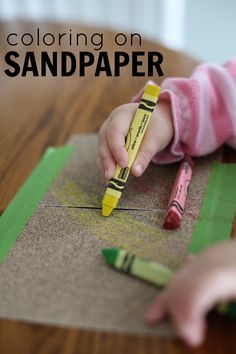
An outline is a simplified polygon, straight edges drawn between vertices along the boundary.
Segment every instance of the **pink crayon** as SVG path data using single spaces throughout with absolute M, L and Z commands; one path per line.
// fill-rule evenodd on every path
M 179 228 L 183 213 L 189 185 L 192 177 L 193 168 L 194 164 L 192 160 L 189 156 L 185 156 L 181 163 L 177 173 L 174 185 L 169 202 L 167 212 L 164 221 L 163 227 L 166 229 L 174 229 Z

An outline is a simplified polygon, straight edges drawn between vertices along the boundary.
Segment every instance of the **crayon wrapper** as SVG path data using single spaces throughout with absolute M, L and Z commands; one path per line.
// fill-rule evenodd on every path
M 147 128 L 147 127 L 152 115 L 152 111 L 147 111 L 142 108 L 142 103 L 140 103 L 134 118 L 131 124 L 128 134 L 126 138 L 126 142 L 125 147 L 128 153 L 129 158 L 128 162 L 128 166 L 125 168 L 121 168 L 117 165 L 115 173 L 113 177 L 122 181 L 126 182 L 131 168 L 134 161 L 137 155 L 140 146 Z M 150 101 L 156 104 L 157 98 L 144 93 L 143 99 Z
M 188 191 L 189 186 L 192 176 L 192 170 L 193 172 L 192 164 L 186 159 L 184 159 L 181 164 L 179 169 L 177 173 L 176 179 L 174 185 L 169 202 L 168 207 L 167 213 L 171 211 L 174 211 L 182 220 L 182 217 L 184 210 L 185 203 Z
M 126 251 L 121 249 L 116 260 L 115 267 L 133 276 L 144 280 L 154 285 L 159 286 L 166 286 L 169 282 L 173 275 L 173 272 L 168 268 L 163 265 L 156 262 L 147 261 L 134 255 L 129 253 Z

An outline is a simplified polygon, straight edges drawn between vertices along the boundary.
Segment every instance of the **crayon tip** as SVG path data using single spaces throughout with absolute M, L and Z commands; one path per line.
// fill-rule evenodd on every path
M 107 193 L 106 192 L 102 201 L 102 215 L 106 217 L 110 215 L 112 212 L 115 207 L 116 209 L 116 207 L 118 203 L 118 199 L 115 197 Z
M 178 215 L 172 210 L 166 215 L 163 226 L 166 229 L 170 229 L 170 230 L 178 228 L 180 225 L 180 221 L 181 221 Z
M 119 253 L 119 249 L 115 248 L 105 248 L 103 249 L 102 250 L 102 254 L 106 260 L 108 264 L 113 265 L 115 264 L 118 253 Z
M 104 205 L 103 203 L 102 208 L 102 215 L 106 217 L 110 215 L 112 213 L 113 209 L 113 208 L 107 205 Z

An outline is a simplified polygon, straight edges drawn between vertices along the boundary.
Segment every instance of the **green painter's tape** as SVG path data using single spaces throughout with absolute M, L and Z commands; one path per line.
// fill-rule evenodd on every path
M 193 233 L 192 240 L 189 246 L 189 251 L 192 253 L 198 253 L 206 247 L 214 243 L 230 239 L 236 207 L 236 164 L 228 164 L 214 163 L 212 167 L 212 171 L 209 179 L 205 196 L 203 202 L 199 217 L 196 223 L 195 229 Z M 236 317 L 236 302 L 232 301 L 219 305 L 217 309 L 219 313 L 232 317 Z
M 208 246 L 217 242 L 229 239 L 231 235 L 231 231 L 236 207 L 236 164 L 231 164 L 213 163 L 211 175 L 210 175 L 205 196 L 203 202 L 199 217 L 196 223 L 191 242 L 189 246 L 189 251 L 192 253 L 198 253 Z
M 189 251 L 192 253 L 198 253 L 206 247 L 217 242 L 226 240 L 230 238 L 236 207 L 236 164 L 229 164 L 213 163 L 212 172 L 209 179 L 206 192 L 201 210 L 200 215 L 196 223 L 195 229 L 193 233 L 192 240 L 189 246 Z M 233 301 L 221 304 L 216 308 L 218 312 L 232 317 L 236 317 L 236 302 Z
M 0 263 L 2 263 L 18 237 L 33 214 L 38 204 L 47 190 L 63 167 L 65 163 L 74 151 L 75 146 L 68 146 L 56 148 L 48 148 L 38 165 L 11 202 L 6 210 L 0 218 Z

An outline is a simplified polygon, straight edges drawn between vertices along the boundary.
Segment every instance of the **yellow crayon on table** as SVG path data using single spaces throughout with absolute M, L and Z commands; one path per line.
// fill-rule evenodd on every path
M 118 164 L 116 167 L 115 173 L 113 177 L 109 182 L 104 197 L 102 201 L 102 216 L 109 216 L 113 210 L 113 209 L 117 207 L 118 202 L 121 196 L 130 172 L 130 170 L 135 159 L 144 136 L 147 127 L 149 123 L 160 93 L 160 87 L 153 85 L 148 84 L 145 89 L 137 110 L 130 127 L 128 134 L 126 138 L 126 142 L 125 147 L 128 153 L 128 166 L 122 169 Z

